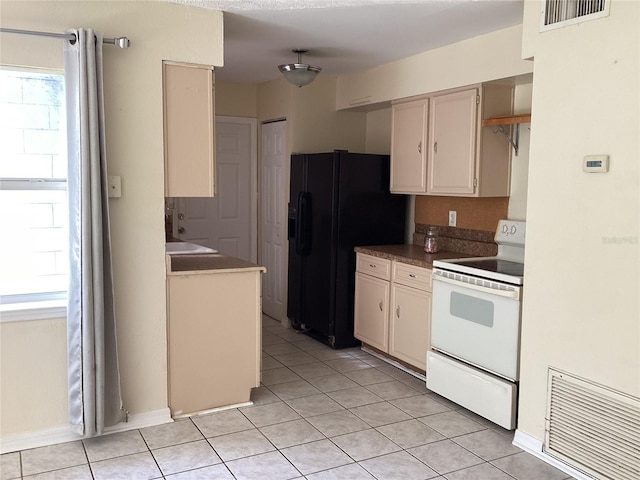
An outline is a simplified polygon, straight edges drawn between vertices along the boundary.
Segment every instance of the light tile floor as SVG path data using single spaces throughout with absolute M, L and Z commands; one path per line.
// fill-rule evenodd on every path
M 400 480 L 440 479 L 455 480 L 559 480 L 571 477 L 512 445 L 513 434 L 427 390 L 424 382 L 358 349 L 334 350 L 304 335 L 282 327 L 272 319 L 263 317 L 263 385 L 251 394 L 254 405 L 181 420 L 168 424 L 2 455 L 0 479 L 9 479 L 196 479 L 279 480 L 305 478 L 309 480 L 357 480 L 361 479 Z

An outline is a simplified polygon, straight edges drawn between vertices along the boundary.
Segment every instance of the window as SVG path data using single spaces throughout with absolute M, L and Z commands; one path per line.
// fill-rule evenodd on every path
M 610 0 L 544 0 L 543 7 L 540 31 L 543 31 L 578 23 L 584 21 L 608 16 Z
M 0 301 L 4 312 L 30 304 L 56 301 L 60 305 L 65 298 L 67 287 L 67 252 L 66 143 L 64 104 L 64 76 L 60 74 L 35 71 L 0 69 L 0 223 L 3 233 L 0 237 Z

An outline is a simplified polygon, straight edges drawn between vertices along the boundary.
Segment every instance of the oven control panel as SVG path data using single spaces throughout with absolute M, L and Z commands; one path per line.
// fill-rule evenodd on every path
M 525 240 L 526 222 L 522 221 L 508 220 L 500 220 L 495 235 L 495 242 L 499 244 L 514 245 L 524 246 Z

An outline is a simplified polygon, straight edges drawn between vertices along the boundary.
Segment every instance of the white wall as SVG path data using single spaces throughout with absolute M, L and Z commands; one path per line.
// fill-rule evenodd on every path
M 511 155 L 511 182 L 508 212 L 508 218 L 514 220 L 526 220 L 528 181 L 529 159 L 531 128 L 530 122 L 519 125 L 520 132 L 519 137 L 519 151 L 517 157 L 512 148 Z M 516 85 L 514 93 L 514 113 L 518 114 L 531 113 L 532 99 L 532 91 L 533 85 L 529 82 L 528 84 Z M 512 133 L 516 130 L 513 126 Z M 508 141 L 505 137 L 504 141 Z
M 544 432 L 548 366 L 554 367 L 639 398 L 640 392 L 639 234 L 640 200 L 639 188 L 640 128 L 639 68 L 640 50 L 640 2 L 612 0 L 609 17 L 527 37 L 524 50 L 534 55 L 533 103 L 527 214 L 527 237 L 523 315 L 521 375 L 518 429 L 542 441 Z M 592 154 L 610 155 L 610 171 L 601 175 L 582 172 L 583 156 Z M 528 7 L 525 11 L 525 32 L 537 30 L 539 9 Z
M 400 60 L 373 68 L 364 72 L 338 77 L 337 107 L 347 109 L 363 102 L 372 104 L 383 103 L 398 99 L 489 81 L 529 74 L 533 71 L 533 63 L 521 59 L 522 25 L 517 25 L 422 53 Z
M 122 176 L 122 197 L 110 200 L 118 339 L 124 405 L 133 415 L 167 408 L 167 381 L 163 194 L 162 59 L 222 66 L 222 13 L 162 2 L 61 1 L 31 2 L 3 0 L 0 4 L 1 27 L 57 32 L 74 27 L 95 28 L 109 37 L 126 35 L 132 42 L 131 48 L 123 51 L 107 45 L 104 49 L 107 150 L 109 174 Z M 58 328 L 42 327 L 42 322 L 30 322 L 25 324 L 2 324 L 2 380 L 0 430 L 2 438 L 66 425 L 66 364 L 58 358 L 65 339 Z M 2 33 L 1 64 L 62 68 L 62 40 Z M 18 345 L 27 337 L 32 357 L 26 367 L 21 353 L 14 348 L 5 349 L 5 345 Z M 42 396 L 40 377 L 45 371 L 54 387 Z M 43 403 L 44 414 L 33 415 L 33 403 Z M 17 378 L 23 387 L 16 387 Z

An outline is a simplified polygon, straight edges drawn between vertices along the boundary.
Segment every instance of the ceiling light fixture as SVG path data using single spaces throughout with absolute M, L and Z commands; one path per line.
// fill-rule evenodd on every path
M 302 54 L 307 53 L 309 49 L 294 49 L 291 51 L 298 54 L 298 62 L 296 63 L 279 65 L 278 68 L 288 82 L 299 87 L 305 86 L 313 81 L 317 75 L 322 69 L 321 67 L 306 64 L 302 63 Z

